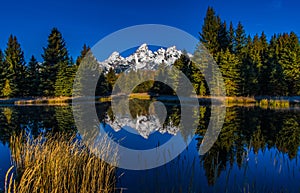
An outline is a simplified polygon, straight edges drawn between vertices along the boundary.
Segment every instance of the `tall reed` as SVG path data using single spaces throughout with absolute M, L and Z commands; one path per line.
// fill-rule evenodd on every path
M 55 135 L 44 137 L 40 136 L 36 139 L 32 139 L 28 137 L 25 138 L 21 135 L 11 137 L 11 151 L 15 169 L 16 169 L 16 177 L 7 177 L 8 181 L 5 188 L 6 192 L 23 193 L 71 193 L 95 193 L 100 192 L 106 193 L 115 191 L 116 173 L 116 168 L 117 156 L 117 152 L 110 144 L 106 138 L 101 143 L 101 147 L 96 149 L 91 150 L 80 141 L 75 139 L 75 136 L 71 137 L 64 135 Z M 96 154 L 112 159 L 114 164 L 110 165 L 100 159 Z M 8 172 L 7 176 L 12 174 Z

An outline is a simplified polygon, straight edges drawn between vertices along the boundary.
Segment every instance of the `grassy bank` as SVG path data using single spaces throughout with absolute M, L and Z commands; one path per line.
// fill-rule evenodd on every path
M 197 96 L 200 103 L 205 104 L 210 104 L 212 99 L 216 102 L 224 102 L 227 106 L 238 105 L 253 105 L 260 106 L 264 108 L 286 108 L 290 106 L 290 104 L 300 104 L 300 96 L 292 97 L 273 97 L 269 96 L 247 97 L 221 97 L 201 96 Z M 70 104 L 74 98 L 70 97 L 55 97 L 51 98 L 41 97 L 39 98 L 12 98 L 0 99 L 0 104 L 27 105 L 63 105 Z M 178 100 L 177 96 L 160 95 L 162 96 L 152 96 L 147 93 L 133 93 L 128 95 L 129 99 L 135 99 L 148 100 L 153 97 L 158 99 L 167 101 L 171 100 Z M 125 95 L 116 96 L 101 96 L 93 98 L 92 99 L 99 102 L 107 102 L 111 101 L 113 97 L 121 97 Z M 77 102 L 83 102 L 90 101 L 92 98 L 76 98 Z
M 0 99 L 0 104 L 8 104 L 19 105 L 42 104 L 54 105 L 55 104 L 64 104 L 71 103 L 72 101 L 72 97 L 39 97 L 35 98 L 31 97 L 32 98 L 4 98 Z
M 290 102 L 288 100 L 284 100 L 268 99 L 263 99 L 257 102 L 257 103 L 260 107 L 265 108 L 269 108 L 273 109 L 280 108 L 289 108 L 290 106 Z
M 37 139 L 25 138 L 24 140 L 23 136 L 15 136 L 11 138 L 11 149 L 15 172 L 11 172 L 14 170 L 9 170 L 6 176 L 5 188 L 7 193 L 43 193 L 63 192 L 68 193 L 75 192 L 79 193 L 96 192 L 106 193 L 115 191 L 115 185 L 116 179 L 115 172 L 116 168 L 103 161 L 79 141 L 71 137 L 72 140 L 65 140 L 71 138 L 65 135 L 54 135 L 56 136 L 38 137 Z M 116 149 L 115 151 L 105 139 L 102 146 L 95 151 L 103 156 L 109 156 L 110 159 L 113 153 L 113 161 L 116 162 Z

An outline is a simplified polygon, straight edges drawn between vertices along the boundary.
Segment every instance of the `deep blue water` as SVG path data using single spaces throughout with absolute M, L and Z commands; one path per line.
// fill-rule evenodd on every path
M 192 136 L 192 140 L 184 151 L 173 160 L 157 168 L 145 170 L 128 170 L 120 168 L 116 171 L 118 176 L 117 187 L 122 188 L 124 193 L 169 192 L 271 192 L 300 192 L 300 148 L 300 119 L 299 108 L 277 109 L 265 109 L 258 107 L 231 107 L 226 109 L 226 116 L 221 133 L 211 149 L 204 155 L 199 155 L 198 151 L 207 127 L 211 110 L 209 106 L 201 106 L 199 123 Z M 75 127 L 71 106 L 2 106 L 0 110 L 0 161 L 0 176 L 1 188 L 3 189 L 5 173 L 10 166 L 10 152 L 8 147 L 10 135 L 23 131 L 36 135 L 42 132 L 74 131 Z M 172 138 L 173 134 L 162 130 L 168 127 L 179 128 L 180 111 L 175 110 L 180 107 L 175 104 L 167 104 L 168 114 L 161 130 L 151 130 L 148 135 L 139 130 L 127 126 L 118 131 L 113 128 L 113 121 L 107 122 L 107 117 L 112 116 L 109 103 L 102 103 L 97 105 L 98 116 L 105 131 L 109 133 L 111 138 L 125 147 L 137 150 L 144 150 L 159 147 L 166 143 Z M 149 107 L 149 101 L 138 101 L 138 106 L 132 109 L 131 115 L 135 118 L 142 112 Z M 189 133 L 185 133 L 185 129 L 178 129 L 178 135 L 185 140 L 189 138 Z

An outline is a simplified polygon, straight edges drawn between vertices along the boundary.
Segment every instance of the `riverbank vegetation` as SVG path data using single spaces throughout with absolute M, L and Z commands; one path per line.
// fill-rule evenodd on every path
M 55 134 L 52 136 L 49 135 L 45 137 L 40 136 L 35 139 L 21 135 L 11 137 L 10 146 L 12 157 L 14 170 L 9 170 L 6 176 L 6 192 L 11 193 L 29 193 L 46 192 L 50 193 L 59 192 L 100 192 L 106 193 L 115 191 L 116 174 L 115 173 L 117 160 L 117 151 L 104 139 L 101 146 L 94 150 L 89 149 L 80 141 L 76 139 L 76 136 L 70 136 L 66 134 Z M 99 154 L 111 160 L 115 164 L 109 165 L 95 154 Z

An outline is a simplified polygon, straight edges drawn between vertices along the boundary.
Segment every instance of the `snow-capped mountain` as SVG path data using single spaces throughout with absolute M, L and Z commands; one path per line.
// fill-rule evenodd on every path
M 101 62 L 100 61 L 100 66 L 106 71 L 110 69 L 108 68 L 113 68 L 117 72 L 122 72 L 128 70 L 135 70 L 142 69 L 153 70 L 157 69 L 158 66 L 163 63 L 167 66 L 171 65 L 181 56 L 182 52 L 183 51 L 177 50 L 175 46 L 167 48 L 168 49 L 161 48 L 156 51 L 152 51 L 148 48 L 147 44 L 142 44 L 134 53 L 129 56 L 125 58 L 121 56 L 118 52 L 113 52 L 105 61 Z

